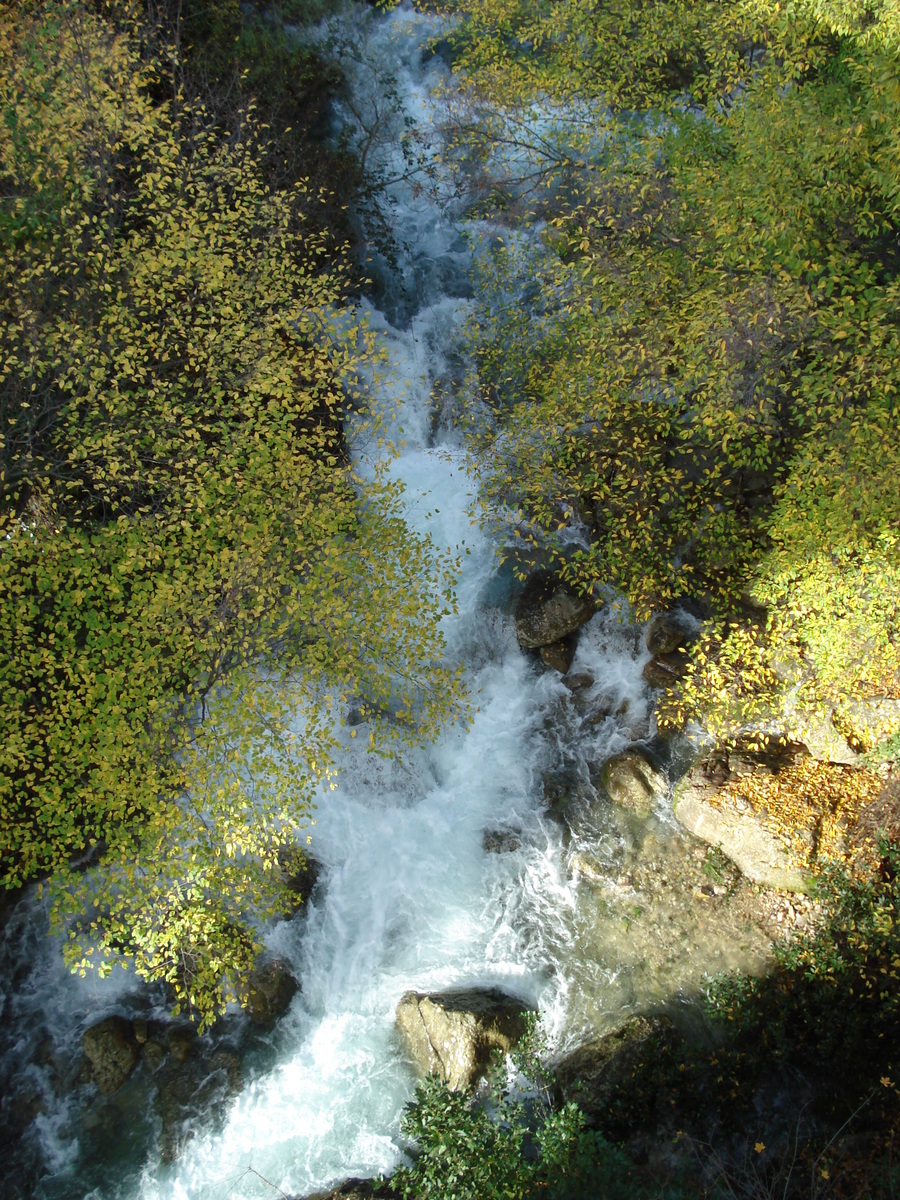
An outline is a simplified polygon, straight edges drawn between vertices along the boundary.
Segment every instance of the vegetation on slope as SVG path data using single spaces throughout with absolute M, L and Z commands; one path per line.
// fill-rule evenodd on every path
M 754 0 L 699 4 L 673 1 L 544 4 L 536 0 L 456 0 L 458 61 L 469 87 L 449 126 L 452 148 L 470 168 L 486 172 L 499 219 L 514 224 L 529 204 L 546 225 L 543 249 L 525 249 L 513 235 L 486 255 L 479 329 L 482 389 L 495 414 L 487 439 L 494 495 L 519 509 L 521 533 L 542 539 L 567 524 L 588 528 L 588 544 L 565 558 L 564 571 L 581 586 L 611 585 L 628 595 L 638 616 L 685 599 L 722 621 L 745 610 L 749 598 L 768 615 L 722 627 L 706 642 L 712 669 L 699 660 L 674 722 L 704 705 L 713 724 L 717 700 L 742 676 L 737 705 L 719 715 L 721 727 L 740 727 L 758 698 L 795 686 L 798 700 L 832 705 L 853 694 L 897 694 L 900 662 L 898 446 L 898 120 L 900 113 L 900 46 L 895 5 Z M 522 318 L 522 280 L 538 296 L 538 318 Z
M 68 949 L 79 966 L 131 956 L 144 977 L 162 979 L 206 1022 L 254 960 L 258 922 L 283 907 L 280 855 L 294 844 L 339 747 L 338 706 L 352 693 L 386 715 L 379 735 L 433 724 L 457 703 L 455 675 L 438 664 L 448 567 L 399 518 L 395 494 L 374 484 L 361 504 L 342 440 L 346 404 L 360 402 L 356 380 L 374 356 L 370 336 L 341 310 L 351 277 L 317 215 L 320 193 L 303 178 L 272 178 L 271 148 L 249 102 L 224 124 L 179 84 L 178 51 L 132 12 L 56 4 L 0 9 L 0 289 L 6 320 L 0 333 L 0 672 L 0 860 L 5 887 L 52 874 L 61 918 L 76 914 Z M 72 865 L 89 851 L 102 854 L 102 867 L 82 875 Z

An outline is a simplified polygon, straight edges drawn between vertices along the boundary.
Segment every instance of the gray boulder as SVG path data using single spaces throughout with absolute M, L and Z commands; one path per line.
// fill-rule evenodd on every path
M 590 598 L 577 594 L 553 572 L 540 569 L 529 577 L 515 607 L 516 632 L 521 647 L 534 649 L 561 641 L 581 628 L 594 614 L 596 607 Z
M 467 988 L 432 994 L 406 992 L 397 1006 L 396 1025 L 399 1036 L 417 1071 L 422 1075 L 437 1074 L 455 1091 L 470 1089 L 487 1070 L 494 1050 L 509 1053 L 525 1031 L 528 1005 L 496 988 Z
M 140 1057 L 140 1049 L 130 1022 L 119 1016 L 110 1016 L 92 1026 L 84 1032 L 82 1040 L 83 1048 L 91 1067 L 92 1077 L 103 1094 L 112 1094 L 125 1083 L 137 1065 Z
M 614 803 L 633 812 L 640 818 L 650 816 L 655 798 L 664 795 L 667 789 L 666 777 L 637 750 L 628 750 L 608 760 L 601 769 L 600 780 L 606 792 Z

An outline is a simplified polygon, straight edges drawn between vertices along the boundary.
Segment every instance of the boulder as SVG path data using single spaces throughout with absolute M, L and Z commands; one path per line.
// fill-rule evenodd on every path
M 562 682 L 570 692 L 575 693 L 591 688 L 595 682 L 595 676 L 589 671 L 580 671 L 566 674 Z
M 253 1021 L 262 1024 L 268 1024 L 286 1011 L 298 989 L 298 983 L 285 965 L 279 961 L 274 960 L 254 969 L 249 976 L 244 987 L 240 989 L 239 996 L 240 1003 Z
M 515 607 L 516 630 L 519 643 L 523 648 L 534 649 L 560 641 L 578 630 L 594 615 L 595 605 L 591 598 L 576 593 L 553 572 L 545 570 L 532 572 Z
M 763 773 L 773 774 L 808 752 L 804 745 L 797 743 L 773 743 L 759 748 L 748 746 L 729 751 L 717 749 L 693 766 L 676 785 L 673 796 L 673 812 L 680 824 L 702 840 L 722 850 L 748 878 L 765 886 L 800 892 L 808 890 L 810 880 L 806 873 L 793 865 L 785 842 L 768 828 L 740 796 L 721 791 L 726 785 L 750 774 Z
M 564 1056 L 554 1067 L 554 1077 L 559 1100 L 578 1104 L 590 1125 L 597 1125 L 607 1113 L 615 1092 L 621 1088 L 627 1088 L 640 1067 L 650 1062 L 658 1063 L 661 1057 L 674 1054 L 680 1040 L 670 1019 L 662 1016 L 651 1017 L 637 1016 L 631 1018 L 618 1030 L 584 1044 Z
M 492 829 L 483 831 L 482 842 L 484 852 L 496 854 L 514 852 L 521 847 L 521 838 L 510 830 Z
M 324 1192 L 319 1192 L 306 1196 L 304 1200 L 397 1200 L 398 1194 L 392 1187 L 389 1181 L 380 1181 L 376 1182 L 370 1179 L 351 1178 L 345 1181 L 337 1188 Z
M 577 632 L 552 643 L 539 647 L 538 654 L 543 664 L 548 668 L 558 671 L 561 675 L 565 675 L 571 666 L 577 649 Z
M 646 633 L 646 646 L 653 656 L 670 654 L 682 646 L 687 639 L 687 631 L 683 623 L 676 615 L 669 613 L 662 613 L 657 615 L 651 620 Z
M 494 1050 L 509 1052 L 524 1033 L 529 1006 L 496 988 L 467 988 L 432 994 L 406 992 L 397 1006 L 396 1026 L 402 1042 L 420 1075 L 437 1074 L 455 1091 L 470 1089 L 487 1070 Z
M 211 1051 L 208 1042 L 198 1038 L 197 1051 L 181 1061 L 171 1054 L 155 1077 L 156 1086 L 155 1106 L 161 1125 L 159 1148 L 163 1163 L 173 1162 L 193 1137 L 199 1120 L 210 1121 L 222 1117 L 228 1103 L 241 1087 L 241 1067 L 239 1057 L 233 1050 L 223 1047 Z
M 688 662 L 687 656 L 683 648 L 679 648 L 670 653 L 659 654 L 649 660 L 645 665 L 642 671 L 642 678 L 649 687 L 659 689 L 668 689 L 674 687 L 686 674 Z
M 628 750 L 608 760 L 601 769 L 600 778 L 603 787 L 613 802 L 643 818 L 649 816 L 653 806 L 654 799 L 665 794 L 668 785 L 665 776 L 638 751 Z
M 82 1041 L 85 1054 L 91 1066 L 92 1076 L 100 1091 L 105 1094 L 113 1093 L 125 1083 L 137 1065 L 140 1057 L 140 1049 L 130 1022 L 119 1016 L 110 1016 L 92 1026 L 84 1032 Z

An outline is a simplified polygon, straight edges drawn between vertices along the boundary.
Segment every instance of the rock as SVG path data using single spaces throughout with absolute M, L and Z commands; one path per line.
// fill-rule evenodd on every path
M 614 803 L 633 812 L 640 818 L 650 816 L 654 799 L 665 794 L 668 785 L 665 776 L 638 751 L 628 750 L 608 760 L 601 769 L 600 780 L 606 792 Z
M 646 663 L 642 671 L 642 677 L 645 683 L 652 688 L 665 689 L 673 687 L 686 674 L 688 661 L 686 653 L 681 648 L 670 653 L 657 655 Z
M 557 670 L 562 676 L 567 673 L 574 659 L 577 648 L 577 632 L 562 639 L 540 647 L 538 653 L 543 664 L 550 669 Z
M 175 1160 L 194 1134 L 199 1118 L 208 1121 L 221 1115 L 229 1099 L 239 1090 L 241 1083 L 240 1061 L 235 1051 L 220 1047 L 209 1054 L 209 1046 L 198 1039 L 198 1051 L 185 1060 L 179 1062 L 172 1055 L 157 1076 L 155 1106 L 161 1122 L 160 1153 L 163 1162 L 169 1163 Z
M 305 1200 L 397 1200 L 397 1194 L 391 1186 L 389 1181 L 383 1181 L 377 1184 L 369 1179 L 354 1179 L 345 1180 L 338 1188 L 325 1192 L 319 1192 L 305 1197 Z
M 482 838 L 483 849 L 488 853 L 508 853 L 513 852 L 521 847 L 521 840 L 517 835 L 507 830 L 484 830 Z
M 240 990 L 239 997 L 240 1003 L 253 1021 L 263 1024 L 268 1023 L 284 1013 L 290 1005 L 299 985 L 285 965 L 279 961 L 275 960 L 254 969 L 248 978 L 245 987 Z
M 559 641 L 574 633 L 592 617 L 596 607 L 590 598 L 575 593 L 551 571 L 539 570 L 531 574 L 516 604 L 515 615 L 517 636 L 521 647 L 535 649 Z
M 144 1059 L 150 1071 L 156 1071 L 157 1069 L 167 1057 L 167 1049 L 160 1041 L 155 1038 L 149 1038 L 143 1046 Z
M 91 1065 L 92 1075 L 100 1091 L 105 1094 L 112 1094 L 125 1083 L 137 1065 L 141 1053 L 130 1022 L 121 1017 L 111 1015 L 85 1031 L 82 1041 L 85 1054 Z
M 573 693 L 592 687 L 595 682 L 594 675 L 588 671 L 569 673 L 564 676 L 562 683 Z
M 320 875 L 321 866 L 311 855 L 299 846 L 285 846 L 278 849 L 279 874 L 288 892 L 286 915 L 290 916 L 299 909 L 308 898 Z
M 184 1062 L 192 1055 L 197 1038 L 196 1031 L 192 1026 L 178 1025 L 170 1029 L 167 1036 L 168 1046 L 171 1054 L 179 1062 Z
M 402 1041 L 420 1075 L 439 1074 L 454 1092 L 471 1088 L 488 1069 L 493 1051 L 509 1052 L 526 1030 L 525 1014 L 530 1009 L 519 1000 L 495 988 L 473 988 L 454 990 L 438 994 L 407 992 L 397 1006 L 396 1026 Z
M 722 790 L 729 782 L 752 773 L 774 773 L 807 752 L 806 747 L 796 743 L 782 744 L 755 750 L 748 748 L 730 752 L 719 750 L 713 752 L 694 766 L 676 785 L 673 796 L 673 810 L 677 820 L 694 835 L 723 851 L 750 880 L 770 887 L 802 892 L 808 890 L 810 880 L 807 874 L 792 864 L 786 845 L 776 834 L 769 830 L 749 807 L 739 807 L 737 797 L 723 795 Z
M 679 1041 L 674 1025 L 668 1018 L 636 1016 L 629 1019 L 619 1030 L 585 1044 L 568 1053 L 555 1065 L 554 1074 L 559 1097 L 564 1101 L 577 1103 L 587 1119 L 589 1125 L 597 1125 L 606 1113 L 615 1090 L 628 1086 L 638 1067 L 649 1060 L 658 1061 L 661 1056 L 673 1053 Z
M 135 1039 L 141 1046 L 147 1042 L 149 1035 L 149 1030 L 148 1021 L 144 1018 L 135 1018 L 132 1022 L 132 1027 Z
M 662 613 L 655 616 L 649 624 L 646 635 L 646 645 L 651 654 L 655 656 L 670 654 L 684 644 L 687 639 L 687 631 L 684 625 L 677 616 L 669 613 Z

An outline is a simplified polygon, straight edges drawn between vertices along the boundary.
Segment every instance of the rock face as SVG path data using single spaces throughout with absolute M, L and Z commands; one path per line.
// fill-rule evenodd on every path
M 554 1074 L 558 1091 L 563 1101 L 577 1103 L 590 1124 L 596 1125 L 605 1113 L 616 1089 L 628 1085 L 638 1065 L 649 1058 L 672 1053 L 679 1040 L 672 1022 L 667 1017 L 648 1017 L 638 1016 L 628 1020 L 619 1030 L 580 1046 L 557 1063 Z
M 515 608 L 516 631 L 519 643 L 523 648 L 534 649 L 562 641 L 582 627 L 595 613 L 595 605 L 590 598 L 575 594 L 552 571 L 540 570 L 533 573 L 529 578 Z
M 85 1031 L 82 1041 L 85 1054 L 90 1063 L 93 1078 L 102 1093 L 109 1094 L 114 1092 L 125 1083 L 137 1065 L 141 1053 L 131 1023 L 121 1017 L 111 1015 Z
M 802 892 L 809 888 L 809 876 L 791 863 L 785 843 L 765 826 L 745 801 L 741 803 L 739 795 L 723 795 L 721 790 L 727 784 L 753 773 L 773 774 L 799 757 L 808 754 L 806 747 L 796 743 L 770 750 L 725 752 L 717 749 L 699 762 L 677 783 L 673 796 L 673 811 L 678 821 L 694 835 L 723 851 L 750 880 L 770 887 Z
M 417 1069 L 422 1075 L 439 1074 L 454 1092 L 471 1088 L 489 1067 L 492 1051 L 509 1052 L 525 1031 L 527 1006 L 498 989 L 471 988 L 429 995 L 415 992 L 405 993 L 397 1007 L 396 1025 L 402 1041 Z
M 286 1011 L 298 988 L 298 984 L 285 965 L 277 961 L 273 961 L 256 968 L 249 977 L 246 986 L 239 996 L 240 1002 L 252 1020 L 261 1024 L 269 1023 Z
M 602 767 L 600 777 L 602 785 L 613 802 L 643 818 L 650 815 L 655 797 L 664 795 L 667 789 L 666 777 L 638 751 L 628 750 L 610 759 Z

